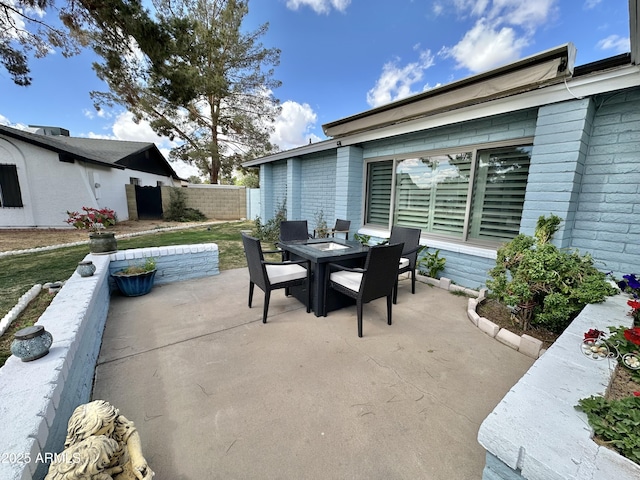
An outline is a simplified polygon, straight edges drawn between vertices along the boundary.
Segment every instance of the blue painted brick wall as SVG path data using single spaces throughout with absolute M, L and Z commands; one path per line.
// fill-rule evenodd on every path
M 592 254 L 602 271 L 612 270 L 617 277 L 627 273 L 640 273 L 640 89 L 636 88 L 619 94 L 597 97 L 595 103 L 596 107 L 590 144 L 587 152 L 583 180 L 579 196 L 571 246 Z
M 335 223 L 336 161 L 335 152 L 331 155 L 316 156 L 312 158 L 306 158 L 302 163 L 301 181 L 302 185 L 300 203 L 301 201 L 301 219 L 307 219 L 311 233 L 315 227 L 315 216 L 321 209 L 325 220 L 330 227 Z

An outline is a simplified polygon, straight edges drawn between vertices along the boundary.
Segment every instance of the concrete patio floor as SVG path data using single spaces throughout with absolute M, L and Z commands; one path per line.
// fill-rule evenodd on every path
M 261 323 L 263 292 L 256 288 L 253 309 L 247 308 L 248 270 L 238 268 L 210 278 L 156 286 L 150 294 L 133 299 L 113 295 L 97 367 L 93 398 L 108 400 L 136 425 L 141 435 L 144 454 L 158 479 L 187 480 L 218 479 L 417 479 L 450 480 L 481 479 L 486 455 L 476 438 L 480 424 L 534 361 L 482 333 L 466 317 L 467 299 L 418 282 L 415 295 L 411 295 L 409 282 L 402 279 L 392 327 L 386 324 L 384 298 L 364 306 L 364 338 L 357 338 L 355 306 L 331 313 L 325 318 L 310 315 L 294 297 L 285 298 L 283 290 L 273 292 L 267 325 Z

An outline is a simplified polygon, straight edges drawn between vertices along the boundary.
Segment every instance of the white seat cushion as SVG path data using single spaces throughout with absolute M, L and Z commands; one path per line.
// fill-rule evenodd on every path
M 401 259 L 400 257 L 399 268 L 400 269 L 401 269 L 409 266 L 410 262 L 410 260 L 406 258 L 402 257 Z
M 330 274 L 330 280 L 347 288 L 355 292 L 359 291 L 362 279 L 363 273 L 344 271 L 338 271 Z
M 307 270 L 303 267 L 297 264 L 287 264 L 283 265 L 266 265 L 266 269 L 270 284 L 274 284 L 305 278 L 307 275 Z

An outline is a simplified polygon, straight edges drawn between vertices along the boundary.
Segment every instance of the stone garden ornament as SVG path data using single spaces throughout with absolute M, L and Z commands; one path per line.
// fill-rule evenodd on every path
M 133 423 L 120 414 L 119 410 L 103 399 L 78 406 L 74 411 L 69 421 L 64 451 L 53 461 L 44 480 L 151 480 L 154 475 L 142 453 L 140 437 Z

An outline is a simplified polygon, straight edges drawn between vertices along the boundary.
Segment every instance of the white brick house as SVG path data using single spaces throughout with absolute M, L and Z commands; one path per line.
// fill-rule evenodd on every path
M 124 185 L 132 183 L 143 186 L 180 186 L 180 178 L 153 143 L 133 142 L 69 137 L 67 131 L 57 128 L 41 128 L 39 134 L 0 125 L 0 228 L 54 227 L 58 228 L 69 227 L 64 221 L 68 218 L 66 211 L 80 211 L 82 207 L 107 208 L 115 210 L 119 220 L 127 220 L 129 215 Z

